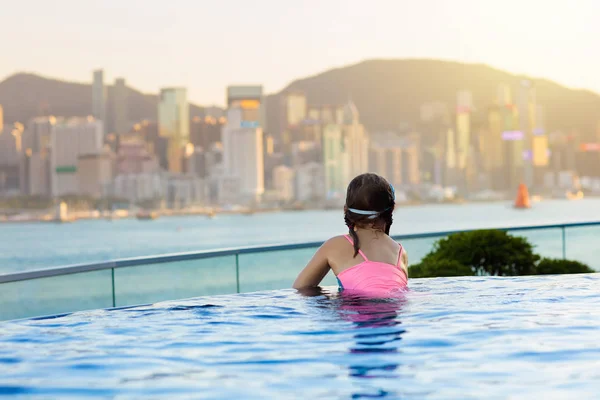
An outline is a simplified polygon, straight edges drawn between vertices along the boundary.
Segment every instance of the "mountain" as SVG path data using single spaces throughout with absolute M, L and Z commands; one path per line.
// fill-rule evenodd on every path
M 89 116 L 92 111 L 92 93 L 90 84 L 75 83 L 42 77 L 34 74 L 19 73 L 9 77 L 0 83 L 0 103 L 4 110 L 4 118 L 7 123 L 16 122 L 25 122 L 31 118 L 39 115 L 74 116 Z M 130 121 L 137 121 L 145 119 L 157 120 L 158 95 L 144 94 L 128 87 L 128 113 Z M 110 121 L 112 111 L 113 86 L 107 86 L 107 116 Z M 190 116 L 204 116 L 204 110 L 200 107 L 190 104 Z
M 277 98 L 287 91 L 300 91 L 305 93 L 309 104 L 342 104 L 352 99 L 358 108 L 361 120 L 370 131 L 394 129 L 404 123 L 417 128 L 420 118 L 420 106 L 426 102 L 441 101 L 452 107 L 456 104 L 457 90 L 468 90 L 472 92 L 474 105 L 483 111 L 495 101 L 498 85 L 502 83 L 512 86 L 513 103 L 520 80 L 531 79 L 536 87 L 537 102 L 544 107 L 546 127 L 549 131 L 578 131 L 584 140 L 598 140 L 596 134 L 600 120 L 600 96 L 590 91 L 570 89 L 545 79 L 537 79 L 508 73 L 480 64 L 468 64 L 435 60 L 401 59 L 396 60 L 371 60 L 325 72 L 318 75 L 295 81 L 279 93 L 267 99 L 267 106 L 278 104 Z M 268 123 L 276 123 L 277 116 L 268 112 Z
M 596 141 L 600 117 L 600 96 L 592 91 L 571 89 L 547 80 L 515 75 L 480 64 L 471 64 L 434 60 L 400 59 L 396 60 L 370 60 L 346 67 L 330 70 L 314 76 L 294 81 L 279 93 L 266 97 L 268 129 L 278 125 L 280 96 L 287 91 L 300 91 L 306 93 L 309 104 L 343 104 L 350 99 L 354 101 L 359 111 L 361 119 L 370 131 L 394 129 L 406 125 L 418 129 L 420 117 L 420 106 L 426 102 L 441 101 L 453 107 L 456 103 L 456 95 L 458 90 L 471 90 L 475 107 L 482 111 L 494 102 L 499 84 L 509 84 L 513 89 L 513 100 L 521 79 L 531 79 L 536 86 L 537 100 L 544 108 L 546 126 L 549 131 L 561 130 L 566 132 L 577 131 L 585 141 Z M 74 83 L 51 79 L 29 74 L 16 74 L 0 83 L 0 105 L 4 107 L 5 122 L 24 121 L 37 115 L 85 116 L 91 114 L 91 88 L 89 84 Z M 144 94 L 129 88 L 129 116 L 132 121 L 147 119 L 156 120 L 158 99 L 156 95 Z M 191 104 L 190 116 L 204 116 L 203 108 Z M 110 121 L 113 87 L 107 86 L 108 99 L 107 110 Z

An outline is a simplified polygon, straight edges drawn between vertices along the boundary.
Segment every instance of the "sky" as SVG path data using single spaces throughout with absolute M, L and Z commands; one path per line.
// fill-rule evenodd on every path
M 17 72 L 31 72 L 50 77 L 90 83 L 93 69 L 104 68 L 106 80 L 111 84 L 116 77 L 125 77 L 128 85 L 144 92 L 158 92 L 161 86 L 187 86 L 189 100 L 200 105 L 224 105 L 226 86 L 233 84 L 262 84 L 267 94 L 280 90 L 293 80 L 371 58 L 431 58 L 487 64 L 510 72 L 551 79 L 566 86 L 590 89 L 600 93 L 600 24 L 596 18 L 600 13 L 600 0 L 251 0 L 17 0 L 0 0 L 0 80 Z

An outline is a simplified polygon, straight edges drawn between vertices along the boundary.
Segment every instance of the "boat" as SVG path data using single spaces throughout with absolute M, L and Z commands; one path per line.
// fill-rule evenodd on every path
M 216 217 L 216 212 L 213 210 L 211 210 L 206 214 L 209 219 L 212 219 Z
M 151 212 L 141 211 L 136 214 L 136 218 L 139 220 L 153 220 L 158 218 L 158 213 L 153 211 Z
M 522 183 L 519 186 L 518 190 L 517 197 L 514 204 L 514 208 L 519 209 L 527 209 L 531 207 L 530 199 L 528 189 L 526 185 Z

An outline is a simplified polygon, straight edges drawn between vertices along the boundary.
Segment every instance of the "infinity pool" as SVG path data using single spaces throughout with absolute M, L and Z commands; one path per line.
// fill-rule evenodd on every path
M 296 399 L 401 398 L 524 398 L 597 398 L 600 387 L 600 274 L 587 275 L 508 278 L 467 278 L 411 280 L 411 291 L 397 300 L 378 301 L 339 295 L 333 288 L 301 294 L 288 290 L 190 299 L 124 309 L 83 312 L 52 318 L 13 321 L 0 324 L 0 394 L 32 398 L 119 398 Z

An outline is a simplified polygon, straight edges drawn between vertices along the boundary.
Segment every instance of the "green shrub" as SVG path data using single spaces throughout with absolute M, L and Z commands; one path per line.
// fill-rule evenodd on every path
M 467 267 L 454 260 L 436 260 L 425 263 L 424 262 L 414 265 L 409 268 L 409 276 L 413 278 L 440 277 L 469 276 L 475 275 L 473 271 L 470 267 Z
M 432 265 L 443 260 L 451 260 L 471 269 L 475 275 L 510 276 L 534 274 L 540 257 L 533 252 L 533 246 L 524 238 L 510 235 L 506 232 L 497 230 L 482 230 L 453 234 L 436 242 L 433 250 L 424 258 L 422 263 L 426 265 Z
M 504 231 L 494 230 L 480 230 L 453 234 L 436 242 L 431 252 L 425 256 L 420 263 L 410 267 L 409 275 L 413 278 L 481 275 L 504 276 L 588 273 L 596 272 L 588 266 L 577 261 L 542 258 L 533 252 L 533 246 L 524 238 L 511 235 Z
M 588 273 L 592 273 L 596 272 L 586 265 L 577 261 L 569 260 L 557 259 L 553 259 L 543 258 L 537 266 L 537 274 L 541 275 L 556 274 L 569 274 Z

